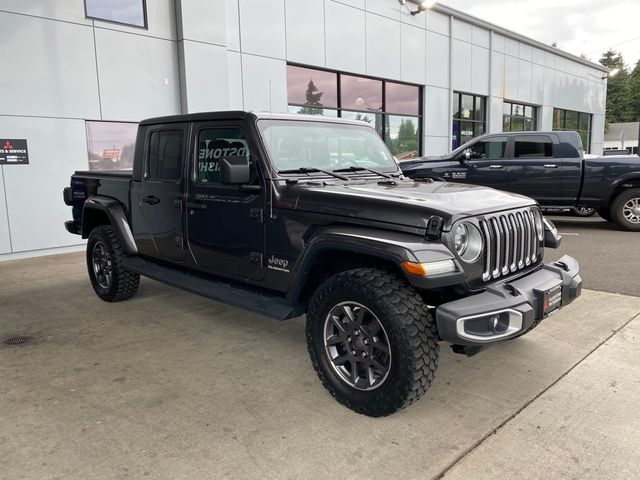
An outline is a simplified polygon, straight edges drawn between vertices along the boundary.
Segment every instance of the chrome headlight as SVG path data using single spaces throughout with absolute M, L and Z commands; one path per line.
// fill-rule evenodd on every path
M 544 238 L 544 226 L 542 214 L 540 212 L 537 208 L 531 210 L 534 220 L 536 231 L 539 241 L 542 241 Z
M 454 233 L 454 245 L 457 255 L 463 260 L 468 263 L 473 263 L 480 257 L 483 247 L 483 240 L 480 231 L 472 223 L 464 222 L 459 224 Z

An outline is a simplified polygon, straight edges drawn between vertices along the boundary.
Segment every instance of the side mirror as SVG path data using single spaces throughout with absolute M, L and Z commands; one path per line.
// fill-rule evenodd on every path
M 463 153 L 465 161 L 466 160 L 471 160 L 469 159 L 473 158 L 473 151 L 469 148 L 467 149 L 465 149 Z
M 250 168 L 249 159 L 244 156 L 229 156 L 221 158 L 220 163 L 220 176 L 222 184 L 233 185 L 240 185 L 249 183 L 250 179 Z

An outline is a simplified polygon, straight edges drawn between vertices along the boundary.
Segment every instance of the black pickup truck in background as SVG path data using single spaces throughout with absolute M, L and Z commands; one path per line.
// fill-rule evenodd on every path
M 132 173 L 76 172 L 64 192 L 65 203 L 73 208 L 73 218 L 65 223 L 68 231 L 87 239 L 87 269 L 93 289 L 101 299 L 111 302 L 125 300 L 135 295 L 141 275 L 223 302 L 280 320 L 307 314 L 306 338 L 311 361 L 322 383 L 338 401 L 358 412 L 374 416 L 387 415 L 416 401 L 428 388 L 437 366 L 440 341 L 447 341 L 457 353 L 472 355 L 492 344 L 522 336 L 580 295 L 582 283 L 577 262 L 568 255 L 553 263 L 543 263 L 544 250 L 560 244 L 554 225 L 544 219 L 534 199 L 485 187 L 441 182 L 416 182 L 403 176 L 393 156 L 374 129 L 364 122 L 295 115 L 277 115 L 242 112 L 214 112 L 151 119 L 140 122 Z
M 622 228 L 631 231 L 640 231 L 640 156 L 585 157 L 580 136 L 575 132 L 514 132 L 489 134 L 478 137 L 448 154 L 440 157 L 429 157 L 406 161 L 400 164 L 404 174 L 414 179 L 431 179 L 488 186 L 528 196 L 537 200 L 542 208 L 559 209 L 571 208 L 575 209 L 594 208 L 603 219 L 614 222 Z

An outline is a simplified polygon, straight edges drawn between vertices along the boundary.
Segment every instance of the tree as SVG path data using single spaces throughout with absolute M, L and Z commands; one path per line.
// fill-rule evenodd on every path
M 392 141 L 391 149 L 394 154 L 398 154 L 417 151 L 418 149 L 418 143 L 416 127 L 411 119 L 406 118 L 401 120 L 398 132 L 398 135 L 396 139 Z
M 304 106 L 297 112 L 301 114 L 318 115 L 323 115 L 323 105 L 321 102 L 321 98 L 323 94 L 315 85 L 312 79 L 308 82 L 308 86 L 305 94 L 306 100 Z
M 632 121 L 640 121 L 640 61 L 639 59 L 629 77 L 629 92 L 630 106 L 632 113 Z
M 606 119 L 606 123 L 626 122 L 633 121 L 633 109 L 631 103 L 631 92 L 629 82 L 629 73 L 626 67 L 621 53 L 610 49 L 601 56 L 600 63 L 611 70 L 617 68 L 620 70 L 618 74 L 608 80 L 607 89 Z

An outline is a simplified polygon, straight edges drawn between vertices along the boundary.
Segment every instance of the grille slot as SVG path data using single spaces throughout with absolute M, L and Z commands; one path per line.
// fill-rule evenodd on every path
M 484 243 L 483 281 L 487 281 L 497 279 L 518 271 L 536 263 L 537 257 L 538 240 L 535 225 L 535 218 L 530 208 L 487 216 L 480 220 L 479 224 Z

